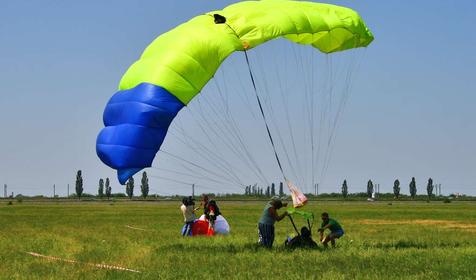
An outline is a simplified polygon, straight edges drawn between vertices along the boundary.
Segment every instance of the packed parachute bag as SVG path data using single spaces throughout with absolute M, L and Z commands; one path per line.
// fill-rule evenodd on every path
M 222 215 L 218 215 L 215 220 L 213 230 L 215 235 L 216 234 L 226 235 L 230 233 L 230 227 L 227 221 Z M 197 220 L 203 222 L 204 220 L 207 224 L 208 225 L 209 223 L 206 218 L 205 215 L 203 215 Z M 193 227 L 192 230 L 193 232 Z
M 204 236 L 223 235 L 228 235 L 230 232 L 230 227 L 226 219 L 221 215 L 217 216 L 213 227 L 211 227 L 209 222 L 204 214 L 200 216 L 200 218 L 195 220 L 191 226 L 191 230 L 189 232 L 188 236 L 200 236 L 206 235 Z M 182 235 L 184 235 L 188 225 L 184 225 L 182 229 Z
M 214 229 L 210 227 L 210 226 L 208 222 L 209 221 L 197 219 L 192 226 L 192 236 L 197 236 L 202 235 L 209 236 L 213 236 L 215 233 Z
M 202 235 L 207 236 L 211 236 L 215 235 L 215 233 L 214 229 L 210 227 L 209 222 L 204 219 L 203 220 L 197 219 L 190 225 L 191 229 L 188 229 L 188 225 L 186 223 L 182 228 L 182 236 L 198 236 Z

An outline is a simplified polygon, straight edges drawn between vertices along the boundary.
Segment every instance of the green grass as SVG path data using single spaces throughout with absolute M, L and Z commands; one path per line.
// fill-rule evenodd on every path
M 232 234 L 226 237 L 202 238 L 181 238 L 180 231 L 182 225 L 178 202 L 126 202 L 40 203 L 26 202 L 9 205 L 4 200 L 0 206 L 0 279 L 227 279 L 467 279 L 476 279 L 476 203 L 457 203 L 445 204 L 441 202 L 398 203 L 320 202 L 313 202 L 304 209 L 317 213 L 327 211 L 343 225 L 346 235 L 339 241 L 337 249 L 287 251 L 281 246 L 286 236 L 294 232 L 288 220 L 284 220 L 276 225 L 276 239 L 272 251 L 257 247 L 257 222 L 263 206 L 263 202 L 224 202 L 220 204 L 223 213 L 232 227 Z M 138 273 L 100 269 L 82 264 L 72 264 L 56 261 L 50 261 L 28 255 L 27 251 L 88 263 L 101 263 L 118 265 L 142 271 Z M 130 229 L 126 225 L 146 229 L 146 231 Z M 303 225 L 304 221 L 297 221 L 298 225 Z

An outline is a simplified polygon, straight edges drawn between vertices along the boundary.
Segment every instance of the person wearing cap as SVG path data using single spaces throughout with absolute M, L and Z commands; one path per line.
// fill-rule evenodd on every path
M 338 239 L 344 235 L 344 233 L 343 229 L 339 223 L 336 220 L 329 218 L 329 213 L 325 212 L 321 214 L 322 223 L 321 228 L 317 229 L 320 234 L 320 239 L 326 249 L 328 246 L 327 242 L 331 241 L 332 247 L 335 247 L 335 239 Z M 324 238 L 324 231 L 328 228 L 331 232 Z
M 275 196 L 267 203 L 263 210 L 263 212 L 258 224 L 259 240 L 259 244 L 268 248 L 272 247 L 274 240 L 275 229 L 274 225 L 276 221 L 280 221 L 288 215 L 287 211 L 279 215 L 277 211 L 281 208 L 287 206 L 287 203 L 283 203 L 279 197 Z

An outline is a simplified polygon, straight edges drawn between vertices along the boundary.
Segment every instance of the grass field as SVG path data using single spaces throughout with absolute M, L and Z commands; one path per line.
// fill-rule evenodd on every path
M 257 235 L 256 224 L 263 207 L 263 202 L 223 202 L 219 206 L 232 227 L 231 236 L 208 238 L 181 238 L 180 231 L 182 225 L 178 202 L 126 202 L 40 203 L 26 202 L 9 205 L 3 200 L 0 206 L 0 279 L 7 279 L 315 279 L 319 278 L 332 279 L 476 279 L 476 203 L 400 203 L 326 202 L 312 202 L 304 209 L 317 213 L 327 211 L 343 225 L 346 235 L 339 241 L 337 249 L 286 251 L 282 244 L 287 235 L 294 233 L 288 219 L 277 224 L 275 245 L 272 251 L 256 247 Z M 85 263 L 94 263 L 116 265 L 140 271 L 140 273 L 97 268 Z M 35 252 L 40 254 L 79 261 L 75 264 L 31 256 L 25 252 Z

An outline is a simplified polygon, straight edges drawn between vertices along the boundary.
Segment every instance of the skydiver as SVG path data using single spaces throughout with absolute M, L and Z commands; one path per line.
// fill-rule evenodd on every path
M 287 211 L 286 211 L 280 215 L 278 214 L 277 210 L 283 207 L 287 207 L 287 203 L 283 203 L 279 197 L 275 196 L 265 205 L 262 215 L 258 223 L 259 244 L 268 248 L 272 247 L 274 240 L 275 229 L 274 225 L 276 221 L 280 221 L 288 215 Z
M 321 228 L 317 229 L 320 234 L 320 239 L 326 249 L 328 247 L 328 243 L 330 240 L 332 247 L 335 247 L 335 240 L 338 239 L 344 235 L 344 230 L 336 220 L 329 218 L 329 213 L 325 212 L 321 214 L 322 223 Z M 328 228 L 331 232 L 324 238 L 324 231 Z

